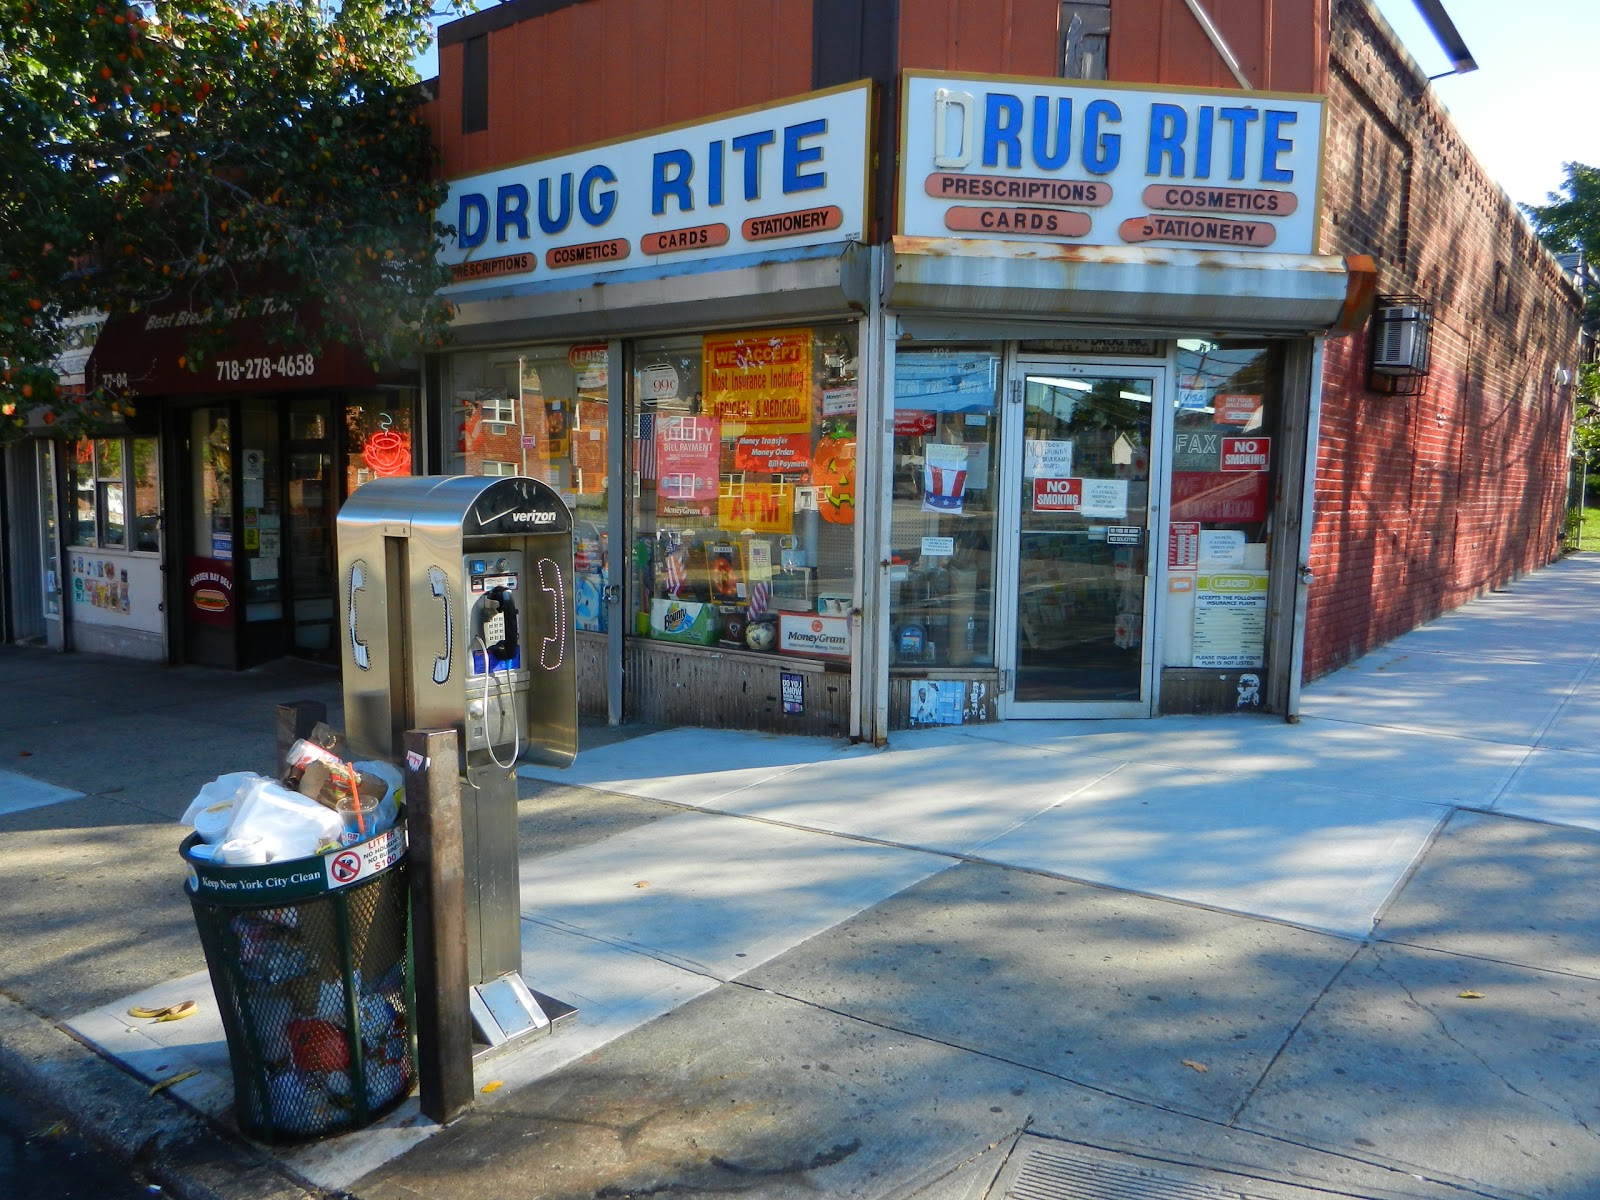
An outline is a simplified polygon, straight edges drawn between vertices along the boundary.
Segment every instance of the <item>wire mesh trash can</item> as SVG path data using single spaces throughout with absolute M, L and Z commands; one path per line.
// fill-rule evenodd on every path
M 190 870 L 187 888 L 225 1030 L 234 1083 L 236 1116 L 243 1133 L 266 1143 L 293 1142 L 361 1128 L 402 1102 L 415 1079 L 404 824 L 365 842 L 311 857 L 252 866 L 224 865 L 193 854 L 198 837 L 190 835 L 179 848 Z

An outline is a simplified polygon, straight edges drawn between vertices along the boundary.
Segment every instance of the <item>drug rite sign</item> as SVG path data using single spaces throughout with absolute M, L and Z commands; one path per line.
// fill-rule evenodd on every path
M 1245 94 L 1129 85 L 941 76 L 911 72 L 902 87 L 903 132 L 900 233 L 915 237 L 966 237 L 1061 241 L 1106 246 L 1143 244 L 1297 254 L 1315 253 L 1324 102 L 1317 96 L 1261 92 Z

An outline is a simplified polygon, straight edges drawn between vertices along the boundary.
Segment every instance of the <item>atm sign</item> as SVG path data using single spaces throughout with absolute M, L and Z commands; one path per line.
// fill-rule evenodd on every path
M 1074 512 L 1080 510 L 1082 505 L 1082 478 L 1034 478 L 1033 482 L 1033 513 L 1054 512 Z
M 1267 472 L 1270 466 L 1270 437 L 1225 437 L 1221 439 L 1221 472 L 1230 473 Z

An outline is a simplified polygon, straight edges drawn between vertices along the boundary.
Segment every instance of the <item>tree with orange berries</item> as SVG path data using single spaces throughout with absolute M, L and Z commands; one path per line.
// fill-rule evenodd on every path
M 434 0 L 193 0 L 130 4 L 75 0 L 0 0 L 0 440 L 21 436 L 29 409 L 58 431 L 83 432 L 112 397 L 68 396 L 53 369 L 73 314 L 100 310 L 114 317 L 170 300 L 219 316 L 216 326 L 196 325 L 187 365 L 201 371 L 216 349 L 222 314 L 270 280 L 276 304 L 267 329 L 285 348 L 339 342 L 360 346 L 375 361 L 398 358 L 443 338 L 450 307 L 436 292 L 449 277 L 435 257 L 444 232 L 433 216 L 442 199 L 412 63 L 431 38 Z M 317 329 L 303 327 L 306 312 L 321 313 Z

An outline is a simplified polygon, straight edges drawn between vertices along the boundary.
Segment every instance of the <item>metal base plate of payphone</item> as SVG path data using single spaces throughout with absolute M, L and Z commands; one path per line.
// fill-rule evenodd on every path
M 578 1011 L 575 1007 L 530 989 L 518 973 L 511 973 L 494 980 L 472 986 L 469 991 L 469 1007 L 477 1038 L 492 1050 L 518 1038 L 551 1033 L 555 1027 L 576 1017 Z

